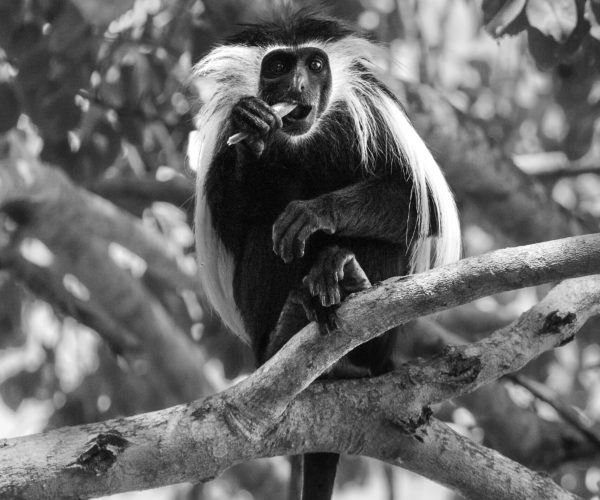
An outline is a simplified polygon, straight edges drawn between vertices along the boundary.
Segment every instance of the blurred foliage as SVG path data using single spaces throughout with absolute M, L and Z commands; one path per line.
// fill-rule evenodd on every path
M 65 172 L 74 183 L 95 192 L 142 219 L 150 231 L 163 235 L 184 255 L 192 254 L 191 216 L 194 179 L 185 162 L 185 145 L 200 98 L 198 89 L 188 84 L 193 63 L 238 22 L 245 22 L 276 1 L 192 0 L 0 0 L 0 134 L 16 129 L 25 133 L 42 160 Z M 479 121 L 495 146 L 513 157 L 518 166 L 538 179 L 568 211 L 593 217 L 600 217 L 600 148 L 598 139 L 600 111 L 600 0 L 331 0 L 326 2 L 332 13 L 345 18 L 389 45 L 388 60 L 381 62 L 391 78 L 405 77 L 439 88 L 460 111 Z M 54 310 L 8 272 L 0 276 L 0 424 L 4 437 L 160 408 L 162 399 L 142 370 L 133 370 L 85 328 L 55 306 Z M 596 322 L 591 322 L 577 341 L 530 364 L 526 374 L 546 383 L 568 402 L 576 405 L 597 423 L 600 419 L 600 351 Z M 180 326 L 208 353 L 207 369 L 220 388 L 252 368 L 248 352 L 209 315 L 189 314 L 190 300 L 183 308 L 175 293 L 146 277 L 144 285 L 165 305 Z M 162 491 L 155 498 L 273 498 L 283 490 L 287 472 L 284 461 L 233 469 L 210 485 Z M 445 490 L 398 470 L 395 483 L 375 462 L 348 459 L 339 475 L 339 498 L 351 498 L 358 484 L 369 498 L 385 498 L 391 484 L 400 498 L 451 498 Z M 439 318 L 447 327 L 473 340 L 506 323 L 536 302 L 545 289 L 516 291 L 488 298 Z M 588 464 L 567 464 L 555 473 L 560 483 L 583 496 L 598 495 L 599 468 Z M 467 254 L 483 253 L 504 244 L 483 230 L 474 214 L 464 214 L 464 241 Z M 439 408 L 439 412 L 474 438 L 486 442 L 477 423 L 465 408 Z M 517 403 L 550 420 L 559 420 L 555 412 L 516 386 L 509 391 Z M 0 232 L 0 244 L 10 231 L 5 226 Z

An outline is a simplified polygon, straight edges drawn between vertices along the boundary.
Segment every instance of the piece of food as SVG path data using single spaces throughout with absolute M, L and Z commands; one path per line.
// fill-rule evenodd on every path
M 277 103 L 272 106 L 271 107 L 274 113 L 277 114 L 281 118 L 282 118 L 292 112 L 298 105 L 292 103 L 280 102 L 282 103 Z M 244 140 L 248 137 L 248 134 L 244 132 L 240 132 L 233 135 L 229 137 L 227 141 L 227 145 L 230 146 L 234 145 Z

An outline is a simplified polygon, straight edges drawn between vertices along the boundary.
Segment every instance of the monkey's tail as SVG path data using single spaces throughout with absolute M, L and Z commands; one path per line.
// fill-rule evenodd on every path
M 337 466 L 339 459 L 339 454 L 331 453 L 312 453 L 304 455 L 303 480 L 302 500 L 330 500 L 332 495 Z

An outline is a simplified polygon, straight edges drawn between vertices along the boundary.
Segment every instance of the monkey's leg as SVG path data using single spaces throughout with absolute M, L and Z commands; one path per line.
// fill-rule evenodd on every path
M 302 291 L 292 291 L 289 295 L 283 307 L 278 320 L 274 329 L 269 335 L 268 342 L 264 354 L 258 360 L 261 365 L 276 353 L 291 337 L 308 324 L 309 320 L 307 318 L 306 312 L 302 304 L 303 299 L 298 296 L 302 295 Z
M 323 249 L 319 254 L 316 262 L 303 280 L 304 288 L 292 291 L 289 295 L 283 307 L 276 325 L 271 333 L 264 353 L 258 361 L 262 364 L 276 352 L 296 333 L 311 321 L 315 321 L 319 324 L 321 332 L 325 334 L 338 327 L 336 311 L 340 304 L 348 295 L 370 287 L 371 283 L 351 250 L 334 245 L 330 245 Z
M 322 334 L 338 327 L 336 310 L 344 299 L 351 293 L 357 292 L 370 287 L 371 283 L 356 258 L 353 252 L 346 248 L 342 248 L 336 245 L 332 245 L 323 249 L 303 282 L 312 299 L 309 304 L 313 308 L 303 305 L 309 319 L 316 315 Z M 313 453 L 304 455 L 304 476 L 302 500 L 331 499 L 339 456 L 334 453 Z M 370 372 L 366 369 L 361 367 L 355 367 L 344 358 L 331 368 L 325 377 L 330 378 L 351 378 L 368 376 Z
M 309 320 L 316 320 L 319 324 L 323 335 L 339 327 L 336 311 L 342 302 L 349 294 L 363 290 L 370 287 L 371 283 L 351 250 L 334 245 L 325 248 L 321 251 L 315 263 L 302 282 L 310 294 L 311 300 L 302 303 Z

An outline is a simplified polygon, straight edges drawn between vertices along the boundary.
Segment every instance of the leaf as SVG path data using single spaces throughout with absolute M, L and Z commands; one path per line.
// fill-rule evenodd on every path
M 542 71 L 547 70 L 557 65 L 561 60 L 559 52 L 559 44 L 552 38 L 543 34 L 537 29 L 530 28 L 527 30 L 529 49 L 531 54 L 535 60 L 537 66 Z
M 530 24 L 544 34 L 550 36 L 555 40 L 560 43 L 564 42 L 571 34 L 577 25 L 577 8 L 574 0 L 529 0 L 526 7 L 526 14 Z
M 600 0 L 590 0 L 586 7 L 587 12 L 589 21 L 591 26 L 590 31 L 590 35 L 596 39 L 600 41 Z
M 567 39 L 561 43 L 555 40 L 552 36 L 545 34 L 535 27 L 530 26 L 527 31 L 530 51 L 535 60 L 538 67 L 542 70 L 546 70 L 555 66 L 571 57 L 582 45 L 585 40 L 593 40 L 589 37 L 590 29 L 590 24 L 586 18 L 584 10 L 584 0 L 576 0 L 577 18 L 577 22 L 575 28 Z
M 510 28 L 522 12 L 526 4 L 527 0 L 510 0 L 504 3 L 504 4 L 486 25 L 485 28 L 492 36 L 499 37 L 508 33 Z
M 497 13 L 501 9 L 505 2 L 505 0 L 483 0 L 482 4 L 483 18 L 483 25 L 488 24 Z

